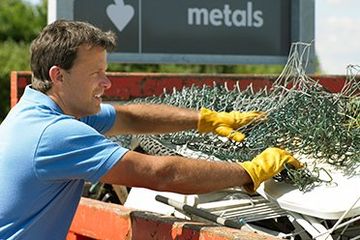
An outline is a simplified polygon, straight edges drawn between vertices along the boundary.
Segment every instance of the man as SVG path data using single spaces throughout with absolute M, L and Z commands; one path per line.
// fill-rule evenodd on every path
M 197 129 L 201 132 L 213 132 L 240 142 L 244 138 L 243 134 L 233 130 L 263 116 L 263 112 L 241 112 L 219 113 L 204 108 L 199 111 L 162 105 L 139 105 L 113 106 L 101 103 L 101 97 L 111 84 L 105 73 L 107 68 L 106 53 L 115 46 L 115 39 L 112 33 L 102 31 L 87 23 L 59 20 L 47 26 L 33 42 L 31 46 L 31 68 L 33 72 L 32 86 L 27 86 L 20 101 L 10 112 L 0 127 L 0 239 L 64 239 L 66 235 L 79 201 L 85 181 L 95 182 L 100 180 L 107 183 L 148 188 L 163 191 L 172 191 L 180 193 L 204 193 L 234 186 L 243 186 L 250 191 L 255 191 L 261 182 L 271 177 L 282 169 L 283 164 L 287 162 L 298 168 L 301 164 L 285 151 L 275 148 L 268 149 L 251 161 L 239 164 L 233 163 L 202 161 L 173 156 L 152 156 L 131 151 L 112 142 L 103 135 L 151 133 L 162 133 L 193 129 Z

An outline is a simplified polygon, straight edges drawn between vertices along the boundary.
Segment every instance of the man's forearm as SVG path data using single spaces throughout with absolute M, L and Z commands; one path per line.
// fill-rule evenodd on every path
M 174 163 L 171 165 L 173 166 L 172 171 L 167 168 L 168 174 L 164 174 L 165 178 L 165 180 L 161 182 L 159 191 L 175 191 L 179 193 L 189 194 L 200 193 L 206 193 L 232 187 L 239 187 L 253 182 L 248 174 L 239 164 L 235 163 L 202 160 L 186 159 L 174 156 L 169 158 L 173 158 L 169 161 Z
M 185 130 L 196 129 L 199 117 L 199 112 L 195 110 L 165 105 L 149 104 L 133 104 L 129 105 L 121 105 L 115 106 L 117 113 L 116 121 L 113 128 L 111 129 L 110 134 L 146 134 L 165 133 L 181 131 Z
M 251 178 L 242 166 L 236 163 L 232 163 L 217 161 L 196 160 L 177 156 L 153 156 L 139 153 L 129 150 L 107 174 L 102 177 L 101 181 L 109 183 L 137 187 L 143 187 L 161 191 L 169 191 L 186 194 L 201 193 L 205 193 L 220 190 L 226 188 L 246 185 L 252 182 Z

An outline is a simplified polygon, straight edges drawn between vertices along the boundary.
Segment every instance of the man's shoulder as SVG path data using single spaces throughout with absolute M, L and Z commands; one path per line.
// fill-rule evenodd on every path
M 43 129 L 38 141 L 36 149 L 36 156 L 47 156 L 53 154 L 57 155 L 61 155 L 67 152 L 77 151 L 82 148 L 93 144 L 92 139 L 99 138 L 99 134 L 93 129 L 89 126 L 75 119 L 69 118 L 59 118 L 48 124 L 44 129 Z
M 54 118 L 53 121 L 49 122 L 45 128 L 44 130 L 44 134 L 48 136 L 52 136 L 55 138 L 61 138 L 69 136 L 84 135 L 92 134 L 97 133 L 95 130 L 86 124 L 76 119 L 68 117 L 57 117 L 59 118 Z

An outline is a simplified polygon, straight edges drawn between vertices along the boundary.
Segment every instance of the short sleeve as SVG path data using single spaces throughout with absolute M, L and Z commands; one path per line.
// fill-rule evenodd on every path
M 93 182 L 97 181 L 129 150 L 122 147 L 108 139 L 89 126 L 75 119 L 62 119 L 52 124 L 45 129 L 40 139 L 35 153 L 33 166 L 36 175 L 41 179 L 47 180 L 82 179 Z
M 80 119 L 80 122 L 81 121 L 97 130 L 99 132 L 103 134 L 110 130 L 114 123 L 115 122 L 116 114 L 115 107 L 110 104 L 101 104 L 101 108 L 100 112 L 94 115 L 88 116 Z

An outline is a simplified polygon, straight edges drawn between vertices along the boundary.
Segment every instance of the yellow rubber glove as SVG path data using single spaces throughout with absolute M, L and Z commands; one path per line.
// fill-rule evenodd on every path
M 304 165 L 294 158 L 291 154 L 284 150 L 277 148 L 268 148 L 257 156 L 251 161 L 247 161 L 245 162 L 239 163 L 247 172 L 251 178 L 253 182 L 252 184 L 245 185 L 244 189 L 249 192 L 255 192 L 256 190 L 262 182 L 272 177 L 281 171 L 284 167 L 285 163 L 293 165 L 296 169 L 300 168 Z
M 205 108 L 201 108 L 200 113 L 200 118 L 198 122 L 198 126 L 197 127 L 199 132 L 204 133 L 212 132 L 221 136 L 227 137 L 235 141 L 241 142 L 245 138 L 244 134 L 240 132 L 235 130 L 256 120 L 265 119 L 267 113 L 254 111 L 246 112 L 240 112 L 236 111 L 228 112 L 218 112 L 210 110 Z

